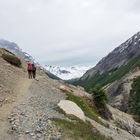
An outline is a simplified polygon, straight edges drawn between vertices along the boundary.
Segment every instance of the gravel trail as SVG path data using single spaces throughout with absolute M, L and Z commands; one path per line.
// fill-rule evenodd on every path
M 59 101 L 65 99 L 65 95 L 56 88 L 53 85 L 51 80 L 46 76 L 39 76 L 41 77 L 37 77 L 37 79 L 32 79 L 22 78 L 16 86 L 15 91 L 17 94 L 16 99 L 15 97 L 16 102 L 12 104 L 8 104 L 9 108 L 6 106 L 4 107 L 8 109 L 7 111 L 5 110 L 6 114 L 2 116 L 4 117 L 2 118 L 7 118 L 8 115 L 8 120 L 4 122 L 2 126 L 8 126 L 5 128 L 9 128 L 9 130 L 6 129 L 2 131 L 5 131 L 0 140 L 54 140 L 52 139 L 57 140 L 61 137 L 61 133 L 57 129 L 52 123 L 50 119 L 51 118 L 64 118 L 64 115 L 60 114 L 56 111 L 57 105 Z M 8 113 L 11 112 L 10 114 Z M 10 123 L 7 122 L 9 121 Z M 5 132 L 7 131 L 8 133 Z

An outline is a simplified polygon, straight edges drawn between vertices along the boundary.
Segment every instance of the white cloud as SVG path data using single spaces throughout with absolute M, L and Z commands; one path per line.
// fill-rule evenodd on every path
M 0 17 L 1 21 L 0 26 L 0 38 L 4 38 L 18 43 L 22 48 L 32 54 L 38 61 L 43 62 L 54 64 L 56 63 L 68 65 L 81 63 L 96 63 L 101 58 L 124 41 L 140 30 L 139 26 L 140 24 L 140 14 L 139 16 L 140 2 L 137 0 L 116 0 L 118 1 L 110 0 L 47 0 L 0 0 Z

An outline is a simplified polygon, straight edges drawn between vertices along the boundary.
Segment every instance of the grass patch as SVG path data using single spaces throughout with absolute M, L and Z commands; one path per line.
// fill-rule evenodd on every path
M 61 114 L 64 114 L 66 116 L 68 115 L 64 112 L 66 111 L 64 111 L 58 106 L 54 108 L 55 110 Z
M 9 63 L 17 67 L 21 67 L 21 60 L 17 57 L 15 55 L 9 54 L 4 53 L 3 55 L 2 53 L 2 58 L 8 62 Z
M 59 119 L 53 119 L 53 121 L 57 127 L 63 130 L 62 138 L 60 139 L 65 140 L 109 140 L 109 137 L 108 139 L 104 136 L 103 136 L 98 132 L 97 131 L 95 132 L 94 133 L 93 128 L 91 124 L 87 123 L 84 122 L 78 119 L 77 120 L 73 122 L 74 121 L 70 121 Z
M 91 90 L 91 88 L 92 90 L 94 86 L 100 86 L 102 87 L 108 84 L 120 79 L 124 76 L 129 72 L 135 68 L 138 67 L 140 67 L 140 56 L 138 57 L 137 57 L 129 61 L 126 65 L 122 66 L 121 67 L 117 69 L 113 69 L 110 71 L 106 72 L 102 74 L 101 75 L 98 71 L 93 77 L 89 78 L 88 78 L 84 80 L 80 80 L 73 83 L 75 85 L 80 85 L 84 87 L 86 91 L 90 92 Z
M 87 103 L 86 99 L 73 95 L 69 93 L 69 95 L 68 93 L 66 99 L 72 101 L 78 105 L 82 110 L 85 114 L 86 116 L 92 119 L 101 124 L 102 124 L 101 120 L 100 120 L 95 112 L 91 106 Z

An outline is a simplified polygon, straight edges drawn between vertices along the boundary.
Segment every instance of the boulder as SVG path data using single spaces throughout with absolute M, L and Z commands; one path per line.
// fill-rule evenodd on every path
M 71 101 L 67 100 L 61 100 L 58 105 L 65 113 L 69 115 L 73 115 L 84 121 L 85 121 L 85 117 L 86 118 L 83 111 L 82 111 L 80 107 L 78 107 L 78 105 Z
M 59 88 L 61 91 L 70 93 L 74 91 L 72 90 L 68 87 L 64 85 L 60 85 L 62 86 L 59 86 Z

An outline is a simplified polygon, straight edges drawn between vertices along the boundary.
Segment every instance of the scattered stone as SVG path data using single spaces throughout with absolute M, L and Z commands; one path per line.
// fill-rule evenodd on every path
M 20 115 L 24 116 L 26 114 L 22 112 Z
M 31 137 L 32 136 L 36 135 L 34 133 L 30 133 Z
M 38 133 L 37 136 L 39 138 L 41 138 L 42 135 Z
M 31 131 L 26 130 L 28 131 L 25 131 L 25 133 L 26 135 L 31 133 L 29 132 Z

